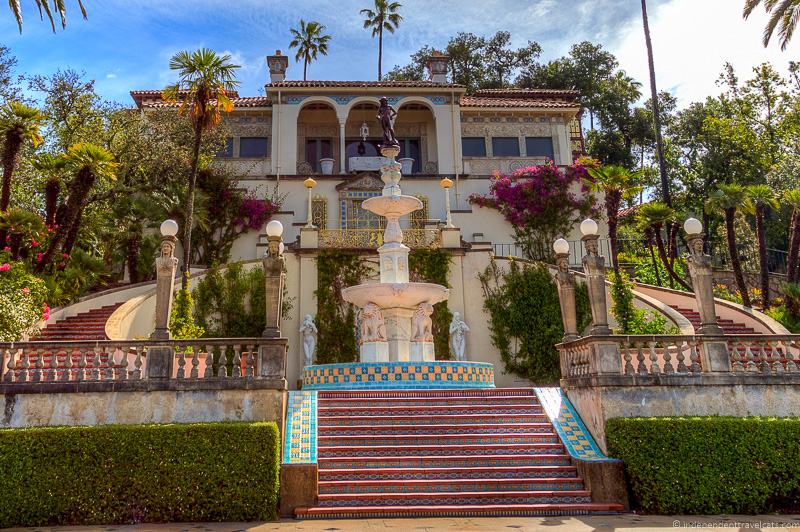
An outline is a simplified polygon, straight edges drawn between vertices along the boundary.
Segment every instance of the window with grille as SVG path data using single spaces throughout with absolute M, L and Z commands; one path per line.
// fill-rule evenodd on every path
M 419 210 L 412 212 L 410 220 L 412 229 L 424 229 L 426 221 L 429 219 L 429 205 L 428 198 L 424 196 L 418 195 L 416 197 L 422 202 L 423 208 Z
M 313 225 L 320 229 L 327 229 L 327 199 L 321 196 L 315 196 L 312 200 L 312 221 Z

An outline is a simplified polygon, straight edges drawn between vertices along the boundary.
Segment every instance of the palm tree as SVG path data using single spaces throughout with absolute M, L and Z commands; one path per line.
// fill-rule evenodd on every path
M 763 0 L 763 4 L 765 11 L 771 16 L 764 31 L 763 40 L 764 47 L 767 47 L 776 29 L 780 26 L 779 33 L 781 44 L 781 49 L 785 51 L 794 33 L 798 19 L 800 19 L 800 0 Z M 746 0 L 743 13 L 745 20 L 749 17 L 755 8 L 762 4 L 762 0 Z
M 115 180 L 117 166 L 111 153 L 96 145 L 88 143 L 82 143 L 71 146 L 63 157 L 64 169 L 73 176 L 68 188 L 68 195 L 61 223 L 55 232 L 42 258 L 37 265 L 35 272 L 40 273 L 49 264 L 58 250 L 63 248 L 64 252 L 69 253 L 76 239 L 82 214 L 86 206 L 89 193 L 98 179 Z
M 53 32 L 56 31 L 54 14 L 60 17 L 62 29 L 66 27 L 66 8 L 64 0 L 52 0 L 52 6 L 50 5 L 51 0 L 34 0 L 37 6 L 41 17 L 47 16 L 51 24 Z M 22 14 L 22 8 L 20 0 L 10 0 L 9 4 L 12 12 L 17 22 L 20 33 L 22 32 L 23 19 Z M 82 0 L 76 0 L 83 18 L 87 20 L 87 13 L 82 3 Z
M 307 80 L 307 68 L 309 64 L 317 59 L 318 54 L 327 55 L 328 51 L 328 42 L 332 39 L 330 35 L 322 34 L 325 30 L 325 26 L 316 21 L 310 21 L 307 23 L 301 18 L 299 29 L 290 29 L 293 38 L 289 45 L 290 48 L 297 48 L 297 52 L 295 56 L 295 61 L 303 60 L 304 67 L 303 74 L 303 80 Z
M 726 230 L 726 239 L 732 267 L 736 281 L 744 306 L 751 308 L 752 304 L 743 274 L 735 233 L 735 221 L 738 209 L 742 207 L 748 208 L 748 198 L 747 189 L 740 184 L 719 184 L 717 190 L 712 193 L 706 202 L 706 210 L 710 213 L 722 213 L 724 217 Z
M 673 281 L 676 282 L 685 289 L 691 291 L 691 287 L 679 276 L 675 273 L 672 262 L 669 259 L 662 235 L 662 231 L 665 227 L 669 227 L 674 223 L 675 217 L 675 213 L 674 209 L 661 202 L 651 202 L 640 206 L 637 214 L 640 224 L 650 227 L 655 238 L 660 258 L 669 276 L 670 287 L 674 287 Z
M 62 180 L 64 172 L 64 164 L 62 159 L 51 153 L 42 153 L 32 160 L 32 167 L 39 172 L 45 180 L 44 189 L 45 224 L 49 227 L 53 227 L 56 223 L 58 204 L 58 200 L 61 190 Z
M 768 208 L 778 209 L 778 202 L 772 189 L 769 185 L 760 184 L 747 187 L 747 192 L 750 201 L 749 203 L 756 220 L 756 228 L 759 251 L 760 279 L 762 294 L 762 304 L 764 309 L 770 308 L 769 283 L 769 277 L 765 230 L 765 216 Z
M 662 194 L 664 202 L 667 206 L 672 207 L 672 203 L 667 172 L 666 162 L 664 158 L 664 152 L 662 135 L 661 131 L 662 127 L 661 122 L 658 95 L 655 72 L 653 50 L 650 32 L 646 0 L 641 0 L 643 22 L 648 60 L 651 94 L 652 109 L 658 162 L 660 175 Z
M 786 191 L 783 198 L 784 202 L 792 207 L 792 212 L 790 226 L 790 231 L 789 246 L 787 258 L 787 283 L 798 283 L 798 259 L 800 259 L 800 189 Z
M 180 51 L 170 59 L 170 68 L 178 72 L 179 80 L 164 90 L 163 99 L 172 102 L 181 101 L 180 112 L 188 114 L 194 133 L 194 140 L 186 203 L 185 208 L 183 248 L 183 264 L 182 289 L 188 289 L 188 276 L 190 265 L 190 258 L 195 189 L 203 133 L 212 129 L 218 125 L 221 119 L 221 112 L 229 112 L 233 110 L 233 103 L 229 95 L 239 84 L 234 73 L 240 66 L 230 63 L 231 57 L 228 53 L 221 56 L 209 49 L 204 48 L 193 52 Z
M 605 196 L 605 203 L 608 225 L 609 237 L 612 259 L 612 266 L 615 273 L 619 274 L 617 233 L 618 221 L 618 213 L 623 199 L 629 199 L 636 196 L 641 188 L 637 183 L 641 176 L 641 172 L 632 172 L 621 166 L 610 165 L 601 167 L 588 169 L 591 179 L 585 180 L 587 186 L 595 193 L 603 192 Z
M 23 146 L 26 141 L 36 147 L 43 141 L 40 131 L 44 121 L 44 116 L 36 109 L 15 101 L 12 101 L 0 108 L 0 134 L 3 140 L 2 163 L 3 172 L 2 187 L 0 194 L 0 212 L 6 211 L 10 203 L 12 179 L 20 158 Z M 5 230 L 0 230 L 0 242 L 4 247 L 7 234 Z
M 382 77 L 382 55 L 383 31 L 385 30 L 392 34 L 398 27 L 403 18 L 397 11 L 403 5 L 398 2 L 390 2 L 386 0 L 374 0 L 374 9 L 362 9 L 359 13 L 365 17 L 363 24 L 364 29 L 372 29 L 372 37 L 378 36 L 379 41 L 378 64 L 378 82 Z

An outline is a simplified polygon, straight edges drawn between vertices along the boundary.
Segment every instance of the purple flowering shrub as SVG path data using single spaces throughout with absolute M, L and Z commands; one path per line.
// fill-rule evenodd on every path
M 593 195 L 589 194 L 584 182 L 589 176 L 588 167 L 580 162 L 565 168 L 559 168 L 551 161 L 544 165 L 519 169 L 510 176 L 497 174 L 493 177 L 489 195 L 472 194 L 469 198 L 470 204 L 498 210 L 514 228 L 516 242 L 530 259 L 545 260 L 551 257 L 551 245 L 554 240 L 569 233 L 574 225 L 582 219 L 597 212 Z M 574 192 L 578 186 L 581 193 Z

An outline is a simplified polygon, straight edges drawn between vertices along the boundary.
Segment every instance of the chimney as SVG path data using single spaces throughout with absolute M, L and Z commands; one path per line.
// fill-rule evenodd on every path
M 429 80 L 435 83 L 447 83 L 447 73 L 449 57 L 438 51 L 434 51 L 428 60 L 427 69 L 428 67 Z
M 275 55 L 269 55 L 266 59 L 270 74 L 270 81 L 271 83 L 283 81 L 285 78 L 285 73 L 288 66 L 288 57 L 281 54 L 281 50 L 276 50 Z

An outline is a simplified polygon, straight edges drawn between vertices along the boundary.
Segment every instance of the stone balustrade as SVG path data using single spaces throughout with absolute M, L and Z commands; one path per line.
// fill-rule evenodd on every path
M 319 231 L 319 248 L 360 249 L 374 249 L 383 245 L 383 229 L 324 229 Z M 403 243 L 412 249 L 419 248 L 438 248 L 441 244 L 441 238 L 439 229 L 403 229 Z
M 123 382 L 128 381 L 165 380 L 194 382 L 208 380 L 285 379 L 286 340 L 282 339 L 248 338 L 229 339 L 98 341 L 0 343 L 0 356 L 3 384 L 16 385 L 41 383 Z M 155 366 L 149 367 L 148 361 L 156 357 L 162 360 Z
M 676 375 L 687 377 L 709 374 L 745 374 L 759 376 L 768 376 L 784 374 L 800 375 L 800 335 L 754 335 L 694 336 L 624 336 L 618 335 L 590 336 L 559 344 L 562 377 L 567 380 L 599 376 L 636 377 L 650 377 Z

